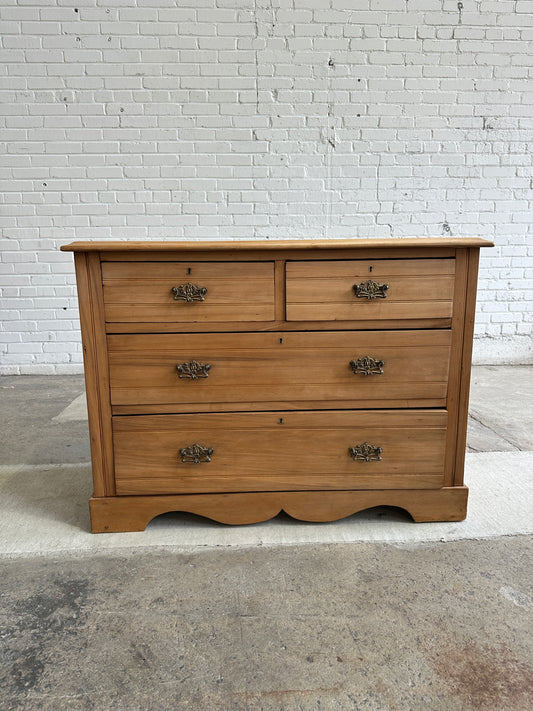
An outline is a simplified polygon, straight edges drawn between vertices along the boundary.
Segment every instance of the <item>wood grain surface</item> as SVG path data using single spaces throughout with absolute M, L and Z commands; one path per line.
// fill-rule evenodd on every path
M 104 316 L 100 264 L 97 253 L 75 253 L 75 263 L 83 352 L 87 405 L 94 492 L 98 496 L 109 496 L 115 493 L 113 441 L 112 436 L 107 345 L 104 324 Z
M 256 251 L 287 250 L 295 249 L 303 251 L 349 249 L 353 250 L 368 249 L 389 249 L 395 246 L 403 249 L 411 247 L 419 248 L 460 247 L 474 247 L 493 246 L 493 242 L 477 237 L 440 237 L 436 238 L 410 237 L 392 239 L 388 238 L 354 239 L 321 239 L 273 240 L 202 240 L 194 241 L 164 240 L 141 240 L 115 241 L 111 240 L 97 241 L 78 241 L 61 247 L 61 251 L 119 251 L 123 253 L 139 251 L 164 252 L 177 250 L 214 252 L 229 249 L 233 251 L 252 250 Z
M 108 342 L 112 404 L 117 405 L 188 404 L 192 407 L 214 403 L 250 403 L 254 409 L 283 407 L 285 401 L 324 401 L 330 409 L 332 402 L 341 401 L 359 407 L 358 402 L 386 401 L 432 401 L 445 406 L 451 336 L 449 330 L 424 330 L 419 331 L 283 333 L 193 334 L 109 335 Z M 207 378 L 192 380 L 178 377 L 177 366 L 192 360 L 211 365 Z M 368 356 L 384 362 L 382 374 L 366 375 L 353 373 L 349 362 Z
M 216 262 L 108 262 L 102 264 L 106 321 L 119 322 L 199 322 L 205 324 L 212 322 L 273 320 L 275 316 L 274 305 L 274 262 L 217 263 Z M 208 289 L 203 301 L 186 302 L 174 299 L 172 288 L 189 282 Z
M 398 319 L 340 320 L 290 321 L 282 320 L 250 322 L 239 321 L 213 322 L 208 324 L 191 322 L 182 323 L 176 322 L 155 322 L 106 323 L 106 333 L 170 333 L 207 332 L 213 333 L 220 332 L 267 332 L 290 331 L 356 330 L 362 332 L 380 329 L 396 330 L 400 327 L 407 329 L 445 329 L 451 327 L 451 317 L 440 318 Z M 276 310 L 280 302 L 276 301 Z M 283 301 L 282 308 L 286 306 Z
M 139 494 L 326 489 L 439 488 L 443 482 L 446 411 L 414 411 L 298 412 L 170 415 L 114 417 L 114 432 L 117 493 L 123 495 Z M 213 449 L 211 461 L 193 464 L 183 462 L 179 451 L 194 444 Z M 353 461 L 348 449 L 365 442 L 383 449 L 380 461 Z
M 225 524 L 238 525 L 258 523 L 272 518 L 282 511 L 296 519 L 312 522 L 327 522 L 344 518 L 362 510 L 378 506 L 390 506 L 402 508 L 410 514 L 415 522 L 460 521 L 465 519 L 468 494 L 467 487 L 459 486 L 434 490 L 315 491 L 214 494 L 194 494 L 155 496 L 128 496 L 90 499 L 92 532 L 143 531 L 151 520 L 158 515 L 173 511 L 182 511 L 200 515 Z
M 288 320 L 318 320 L 323 319 L 340 320 L 344 319 L 365 320 L 431 318 L 450 318 L 452 314 L 455 260 L 451 259 L 351 260 L 320 262 L 287 262 L 286 269 L 286 315 Z M 354 286 L 370 280 L 388 285 L 385 298 L 366 299 L 355 297 Z

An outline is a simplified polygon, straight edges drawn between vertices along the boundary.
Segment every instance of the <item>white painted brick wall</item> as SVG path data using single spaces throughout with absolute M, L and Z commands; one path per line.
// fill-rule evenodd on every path
M 75 239 L 250 239 L 478 235 L 494 239 L 498 248 L 482 254 L 475 354 L 477 362 L 523 362 L 531 358 L 533 146 L 533 2 L 502 0 L 140 0 L 0 0 L 1 152 L 2 303 L 1 366 L 3 373 L 79 372 L 81 361 L 72 255 L 57 252 L 59 245 Z

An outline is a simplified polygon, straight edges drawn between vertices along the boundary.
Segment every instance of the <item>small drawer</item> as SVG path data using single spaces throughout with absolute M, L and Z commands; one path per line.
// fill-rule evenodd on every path
M 113 406 L 137 406 L 135 412 L 145 414 L 142 408 L 150 405 L 152 410 L 176 412 L 178 407 L 184 410 L 204 411 L 226 409 L 334 409 L 338 407 L 445 407 L 451 342 L 451 331 L 433 330 L 338 332 L 294 332 L 226 334 L 133 334 L 108 336 L 111 400 Z
M 274 264 L 270 262 L 102 262 L 102 270 L 105 316 L 107 322 L 156 323 L 204 323 L 269 321 L 274 319 Z
M 113 417 L 116 489 L 119 495 L 298 490 L 417 489 L 440 488 L 443 484 L 444 459 L 447 415 L 445 410 L 379 411 L 294 412 L 134 416 Z
M 297 321 L 345 320 L 364 321 L 424 319 L 451 319 L 455 270 L 455 259 L 414 259 L 378 260 L 309 261 L 286 262 L 286 320 Z

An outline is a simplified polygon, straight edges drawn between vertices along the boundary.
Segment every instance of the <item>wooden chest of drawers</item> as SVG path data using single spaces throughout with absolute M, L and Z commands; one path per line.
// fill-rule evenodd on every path
M 143 530 L 153 517 L 171 510 L 193 512 L 230 524 L 258 522 L 275 516 L 280 510 L 305 521 L 330 521 L 372 506 L 389 505 L 405 508 L 415 521 L 460 520 L 466 516 L 467 491 L 463 477 L 470 367 L 479 247 L 492 245 L 481 239 L 425 239 L 229 242 L 78 242 L 61 248 L 75 252 L 89 414 L 94 490 L 90 505 L 93 532 Z

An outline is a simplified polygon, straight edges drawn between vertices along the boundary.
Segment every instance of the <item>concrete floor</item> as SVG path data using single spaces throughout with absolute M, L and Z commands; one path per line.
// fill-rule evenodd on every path
M 2 564 L 2 670 L 0 674 L 4 711 L 89 711 L 132 711 L 188 709 L 196 711 L 401 710 L 462 711 L 472 709 L 531 711 L 533 672 L 531 664 L 531 598 L 524 594 L 531 582 L 528 567 L 533 553 L 530 539 L 521 537 L 404 548 L 377 544 L 314 545 L 301 547 L 197 552 L 191 555 L 161 553 L 82 558 L 29 559 Z
M 326 543 L 330 525 L 290 524 L 283 517 L 265 524 L 231 529 L 180 514 L 161 517 L 168 533 L 178 530 L 182 541 L 199 526 L 209 532 L 211 543 L 184 549 L 176 539 L 167 538 L 164 548 L 148 544 L 158 530 L 156 519 L 145 533 L 91 536 L 84 529 L 89 452 L 80 377 L 18 377 L 0 378 L 1 422 L 0 464 L 6 473 L 2 498 L 19 506 L 19 538 L 32 534 L 41 545 L 41 555 L 6 545 L 7 533 L 0 542 L 0 709 L 4 711 L 159 711 L 189 709 L 196 711 L 327 711 L 332 710 L 530 711 L 533 707 L 531 536 L 497 534 L 498 530 L 519 533 L 525 526 L 486 530 L 464 526 L 477 515 L 474 507 L 465 524 L 446 524 L 451 536 L 478 535 L 480 539 L 429 541 L 424 531 L 441 524 L 413 524 L 402 515 L 378 510 L 348 518 L 342 530 L 395 530 L 394 543 L 382 541 Z M 497 463 L 500 485 L 483 507 L 496 522 L 502 515 L 506 492 L 530 477 L 533 445 L 533 368 L 476 367 L 473 374 L 468 461 L 486 472 Z M 50 543 L 54 523 L 81 532 L 60 555 Z M 277 537 L 264 546 L 265 532 L 289 524 L 296 533 L 291 541 L 307 540 L 306 545 L 280 545 Z M 522 521 L 528 512 L 525 491 L 506 511 Z M 83 539 L 108 541 L 98 554 L 81 553 Z M 44 495 L 41 480 L 45 481 L 64 506 L 54 509 Z

